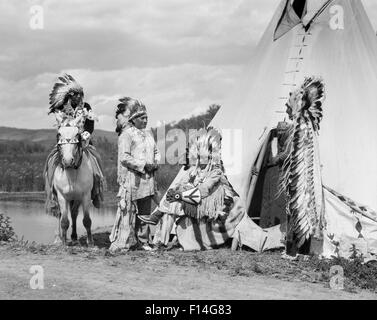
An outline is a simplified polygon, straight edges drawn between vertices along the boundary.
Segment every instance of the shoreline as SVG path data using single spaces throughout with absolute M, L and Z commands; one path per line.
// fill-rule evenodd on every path
M 33 192 L 34 191 L 28 192 L 7 192 L 1 191 L 0 194 L 0 201 L 27 201 L 44 202 L 45 200 L 45 192 L 37 192 L 39 191 Z
M 46 195 L 44 191 L 30 191 L 14 192 L 10 192 L 0 191 L 0 201 L 14 201 L 29 202 L 33 202 L 44 203 L 46 199 Z M 106 207 L 115 207 L 118 201 L 116 195 L 118 194 L 114 191 L 115 192 L 109 191 L 104 192 L 104 200 L 102 205 Z

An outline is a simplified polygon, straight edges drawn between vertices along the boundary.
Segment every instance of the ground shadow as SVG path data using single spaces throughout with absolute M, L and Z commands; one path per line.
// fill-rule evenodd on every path
M 109 239 L 110 234 L 111 233 L 107 231 L 103 231 L 105 232 L 93 233 L 93 237 L 94 245 L 95 246 L 99 248 L 104 248 L 108 249 L 110 247 L 111 243 Z M 87 246 L 87 236 L 82 236 L 79 238 L 79 242 L 81 246 Z

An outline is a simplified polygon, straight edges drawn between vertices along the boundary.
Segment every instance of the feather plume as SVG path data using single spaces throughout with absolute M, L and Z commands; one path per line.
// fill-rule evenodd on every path
M 317 137 L 320 127 L 320 122 L 322 118 L 322 105 L 325 98 L 324 84 L 321 78 L 315 77 L 310 77 L 305 79 L 301 87 L 292 93 L 287 104 L 292 109 L 293 123 L 286 145 L 286 150 L 288 155 L 282 167 L 279 186 L 279 193 L 286 192 L 288 200 L 287 212 L 291 217 L 291 225 L 288 231 L 294 234 L 297 241 L 297 246 L 301 247 L 305 241 L 317 231 L 321 215 L 322 195 L 319 191 L 318 185 L 321 184 L 320 177 L 319 151 L 317 145 Z
M 79 93 L 83 95 L 83 89 L 76 81 L 72 76 L 68 74 L 64 74 L 63 76 L 58 77 L 60 82 L 55 83 L 51 93 L 50 92 L 49 99 L 50 106 L 49 113 L 54 112 L 63 108 L 64 101 L 67 95 L 71 93 Z

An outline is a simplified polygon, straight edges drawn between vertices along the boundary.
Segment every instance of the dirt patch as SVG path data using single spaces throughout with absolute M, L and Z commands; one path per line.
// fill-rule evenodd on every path
M 95 233 L 95 242 L 99 247 L 89 248 L 84 246 L 62 247 L 14 242 L 15 243 L 0 243 L 0 298 L 5 299 L 376 299 L 377 295 L 369 291 L 353 288 L 352 292 L 331 290 L 323 270 L 316 270 L 306 261 L 289 261 L 281 258 L 281 252 L 275 252 L 260 254 L 247 251 L 239 251 L 233 252 L 228 249 L 194 252 L 183 252 L 178 250 L 149 252 L 141 251 L 113 254 L 108 251 L 108 231 L 103 231 Z M 45 286 L 43 290 L 31 290 L 29 284 L 31 276 L 29 270 L 32 265 L 40 265 L 44 268 Z

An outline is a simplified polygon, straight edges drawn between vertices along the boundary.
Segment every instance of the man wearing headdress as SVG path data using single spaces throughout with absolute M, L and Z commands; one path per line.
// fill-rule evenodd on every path
M 140 220 L 136 219 L 136 215 L 144 215 L 150 212 L 153 198 L 157 195 L 157 189 L 155 175 L 160 159 L 160 155 L 151 132 L 146 130 L 146 127 L 148 119 L 145 105 L 136 99 L 128 98 L 123 98 L 122 101 L 125 106 L 125 112 L 119 111 L 117 115 L 117 127 L 116 131 L 120 132 L 118 143 L 119 150 L 118 155 L 118 181 L 120 185 L 120 189 L 118 195 L 120 199 L 118 207 L 118 211 L 115 224 L 110 237 L 112 244 L 110 250 L 123 249 L 128 249 L 139 247 L 145 250 L 152 250 L 149 245 L 150 239 L 150 234 L 149 226 Z M 128 118 L 128 124 L 124 121 Z M 124 108 L 120 106 L 120 110 Z
M 323 103 L 325 99 L 325 86 L 322 77 L 312 76 L 305 78 L 301 86 L 291 93 L 286 105 L 288 117 L 292 120 L 292 125 L 287 135 L 286 142 L 285 160 L 281 168 L 279 188 L 281 192 L 285 192 L 287 200 L 286 208 L 288 224 L 286 252 L 291 255 L 298 253 L 309 253 L 312 238 L 318 240 L 322 238 L 323 200 L 323 194 L 321 176 L 321 169 L 319 153 L 318 136 L 323 115 Z
M 176 222 L 177 226 L 176 231 L 180 245 L 186 250 L 201 249 L 207 249 L 221 245 L 232 236 L 236 226 L 243 216 L 245 211 L 239 204 L 239 197 L 227 179 L 221 159 L 221 135 L 216 129 L 202 129 L 190 150 L 192 166 L 186 172 L 182 171 L 182 175 L 173 188 L 169 189 L 165 198 L 161 202 L 159 208 L 152 215 L 140 217 L 144 222 L 155 225 L 164 214 L 173 215 L 177 218 Z
M 54 113 L 62 122 L 71 120 L 80 117 L 81 121 L 77 124 L 81 133 L 82 145 L 87 153 L 92 165 L 94 173 L 94 182 L 92 192 L 92 197 L 93 205 L 98 208 L 103 200 L 103 192 L 105 181 L 101 164 L 101 159 L 97 151 L 91 144 L 90 138 L 94 130 L 94 122 L 95 118 L 90 105 L 83 100 L 84 96 L 83 89 L 71 75 L 65 74 L 59 78 L 59 82 L 55 83 L 49 99 L 50 105 L 50 109 L 49 114 Z M 44 171 L 45 181 L 45 186 L 47 194 L 47 199 L 46 206 L 47 212 L 58 216 L 58 208 L 52 183 L 53 175 L 58 164 L 58 150 L 56 145 L 49 155 L 46 162 Z

